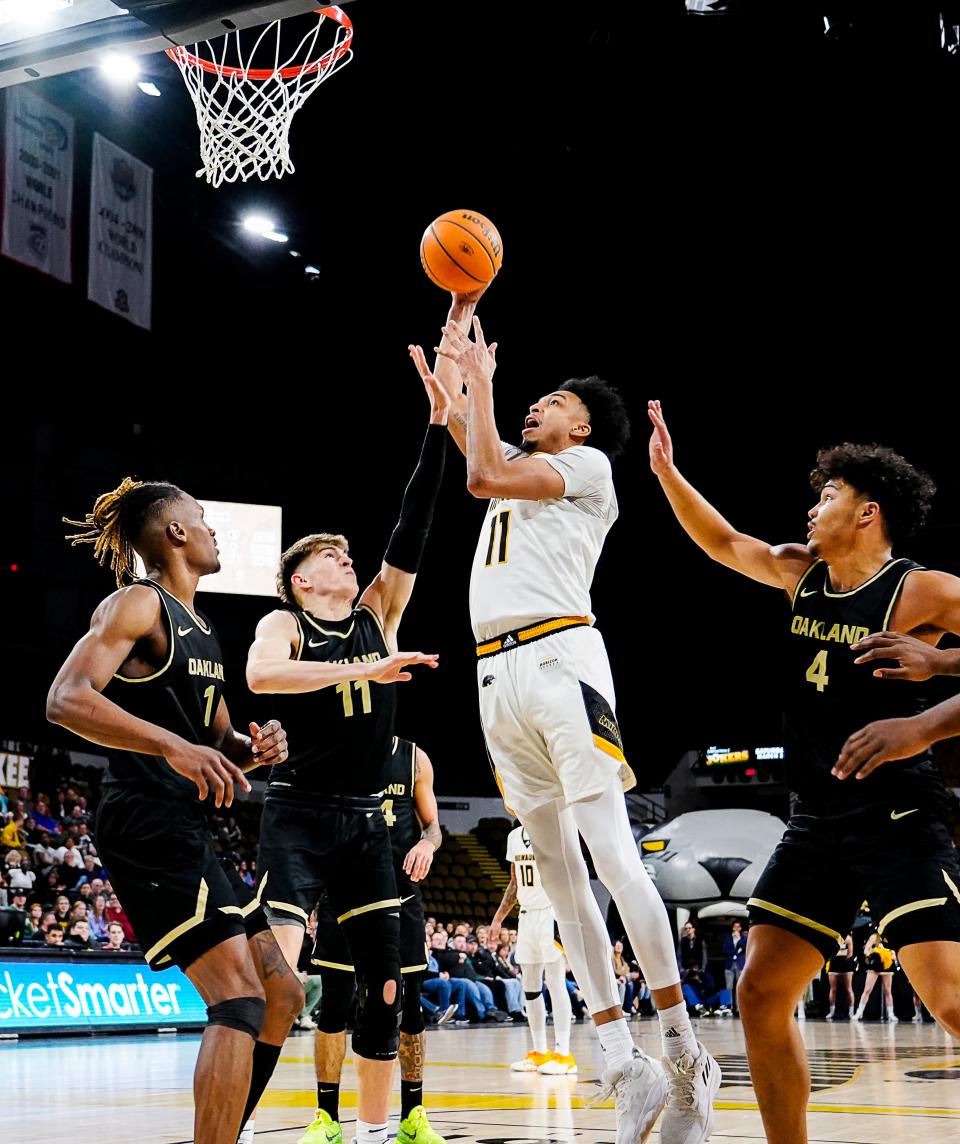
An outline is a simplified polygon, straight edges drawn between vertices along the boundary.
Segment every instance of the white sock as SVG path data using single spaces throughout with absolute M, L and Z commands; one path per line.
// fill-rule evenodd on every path
M 565 961 L 561 958 L 545 966 L 545 976 L 553 1007 L 555 1050 L 559 1055 L 567 1056 L 570 1052 L 570 1037 L 573 1016 L 565 983 Z
M 370 1124 L 358 1118 L 356 1124 L 357 1133 L 356 1138 L 356 1144 L 387 1144 L 387 1135 L 388 1121 L 381 1124 Z
M 633 1056 L 634 1044 L 630 1034 L 626 1020 L 623 1018 L 597 1025 L 596 1028 L 604 1060 L 605 1069 L 622 1069 Z
M 695 1058 L 699 1057 L 700 1049 L 689 1019 L 685 1002 L 682 1001 L 671 1007 L 658 1010 L 664 1054 L 674 1061 L 685 1051 Z
M 542 1054 L 547 1054 L 546 1017 L 546 1007 L 542 993 L 535 999 L 526 999 L 526 1012 L 534 1052 Z

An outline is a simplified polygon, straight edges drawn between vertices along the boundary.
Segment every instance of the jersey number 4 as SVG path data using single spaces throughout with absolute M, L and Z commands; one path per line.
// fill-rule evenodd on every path
M 817 654 L 807 670 L 805 676 L 807 681 L 814 684 L 817 688 L 818 692 L 823 692 L 826 686 L 829 682 L 829 678 L 827 674 L 827 650 L 821 650 Z
M 494 562 L 494 555 L 496 549 L 496 564 L 505 564 L 508 559 L 508 545 L 510 525 L 511 510 L 503 510 L 491 516 L 490 527 L 490 537 L 485 562 L 485 567 L 491 567 Z

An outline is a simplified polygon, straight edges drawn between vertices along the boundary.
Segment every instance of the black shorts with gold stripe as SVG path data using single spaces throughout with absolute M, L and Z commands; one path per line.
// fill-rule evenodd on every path
M 311 796 L 291 791 L 279 795 L 268 790 L 263 812 L 257 864 L 258 880 L 256 895 L 272 924 L 298 924 L 305 927 L 322 895 L 326 894 L 338 923 L 382 909 L 397 914 L 400 904 L 389 835 L 378 798 L 347 796 Z
M 151 968 L 158 971 L 176 965 L 184 969 L 209 950 L 229 938 L 247 933 L 247 925 L 264 925 L 263 913 L 240 899 L 214 851 L 200 803 L 178 801 L 151 789 L 106 786 L 96 816 L 96 839 L 99 854 Z
M 751 924 L 772 924 L 804 938 L 829 959 L 850 931 L 861 903 L 868 901 L 871 916 L 885 944 L 893 950 L 922 941 L 960 941 L 960 867 L 939 800 L 933 799 L 917 806 L 871 805 L 839 816 L 816 816 L 806 813 L 794 814 L 748 901 Z
M 400 937 L 399 942 L 401 974 L 410 974 L 425 971 L 427 966 L 425 927 L 421 892 L 418 885 L 410 882 L 405 874 L 398 874 L 398 891 L 400 898 Z M 335 909 L 325 894 L 317 906 L 317 929 L 311 963 L 316 970 L 330 969 L 353 973 L 354 965 L 343 926 L 338 924 Z

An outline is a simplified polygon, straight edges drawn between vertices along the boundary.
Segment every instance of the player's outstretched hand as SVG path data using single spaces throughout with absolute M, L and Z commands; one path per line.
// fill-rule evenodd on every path
M 431 868 L 435 851 L 433 844 L 429 840 L 422 839 L 412 847 L 405 857 L 403 864 L 403 868 L 413 882 L 417 882 L 425 878 Z
M 649 445 L 649 452 L 651 469 L 658 476 L 665 473 L 673 467 L 673 450 L 672 441 L 663 416 L 660 400 L 650 400 L 648 404 L 648 415 L 653 427 Z
M 853 661 L 857 664 L 863 664 L 877 660 L 896 660 L 899 667 L 877 667 L 872 674 L 880 679 L 906 679 L 916 681 L 923 681 L 940 672 L 944 656 L 939 649 L 912 636 L 890 631 L 871 634 L 852 645 L 852 650 L 862 653 Z
M 427 363 L 423 349 L 418 345 L 408 345 L 408 351 L 425 387 L 430 404 L 430 424 L 447 425 L 449 410 L 452 403 L 452 395 L 430 369 Z
M 259 765 L 272 765 L 286 761 L 288 756 L 287 735 L 278 720 L 272 719 L 261 727 L 251 721 L 249 726 L 252 744 L 252 752 Z
M 474 316 L 473 321 L 475 340 L 471 341 L 455 322 L 449 321 L 443 328 L 443 333 L 451 349 L 445 350 L 435 346 L 435 352 L 452 361 L 457 365 L 464 383 L 469 387 L 472 382 L 491 383 L 496 367 L 496 356 L 497 342 L 487 346 L 479 319 Z
M 205 800 L 212 790 L 214 794 L 215 805 L 228 807 L 232 804 L 235 783 L 248 793 L 251 787 L 241 769 L 220 752 L 214 749 L 180 740 L 164 757 L 173 770 L 196 784 L 199 800 Z
M 873 722 L 851 735 L 844 744 L 832 773 L 841 780 L 854 775 L 858 779 L 863 779 L 885 762 L 912 757 L 923 751 L 931 744 L 923 732 L 922 724 L 915 718 L 897 718 Z
M 406 669 L 414 665 L 423 665 L 433 668 L 437 668 L 439 658 L 438 654 L 426 654 L 418 652 L 405 653 L 397 652 L 374 664 L 372 673 L 368 677 L 371 681 L 381 683 L 391 683 L 403 681 L 409 681 L 412 677 L 412 673 Z

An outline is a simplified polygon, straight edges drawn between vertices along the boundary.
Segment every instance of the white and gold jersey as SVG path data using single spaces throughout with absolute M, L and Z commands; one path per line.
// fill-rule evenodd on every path
M 587 446 L 574 446 L 554 455 L 539 453 L 534 455 L 547 462 L 564 478 L 564 496 L 549 500 L 494 499 L 490 502 L 473 561 L 470 588 L 470 615 L 477 642 L 554 617 L 583 616 L 592 624 L 590 589 L 605 537 L 619 514 L 609 459 L 600 450 Z M 520 449 L 505 444 L 504 451 L 509 461 L 521 456 Z
M 541 882 L 536 860 L 528 837 L 523 827 L 517 827 L 508 835 L 506 854 L 507 861 L 515 866 L 518 900 L 521 910 L 534 910 L 551 909 L 551 904 Z

